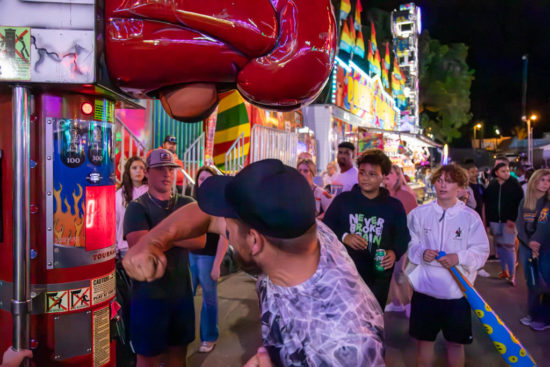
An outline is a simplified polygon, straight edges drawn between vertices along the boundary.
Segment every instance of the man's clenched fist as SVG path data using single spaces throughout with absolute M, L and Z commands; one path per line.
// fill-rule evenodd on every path
M 130 248 L 123 259 L 123 266 L 127 273 L 130 277 L 139 281 L 144 281 L 151 282 L 162 277 L 166 270 L 167 261 L 164 252 L 156 246 L 150 244 L 143 237 L 136 245 Z

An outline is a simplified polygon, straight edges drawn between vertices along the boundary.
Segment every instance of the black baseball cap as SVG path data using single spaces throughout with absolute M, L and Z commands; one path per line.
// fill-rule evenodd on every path
M 177 144 L 177 139 L 176 137 L 171 135 L 167 135 L 164 140 L 164 142 L 169 142 L 175 144 Z
M 284 165 L 281 161 L 274 159 L 265 159 L 251 164 L 243 169 L 235 176 L 212 176 L 206 179 L 199 188 L 197 194 L 198 206 L 206 213 L 214 216 L 238 219 L 265 235 L 278 238 L 296 238 L 305 233 L 315 222 L 315 200 L 310 186 L 306 179 L 294 168 Z

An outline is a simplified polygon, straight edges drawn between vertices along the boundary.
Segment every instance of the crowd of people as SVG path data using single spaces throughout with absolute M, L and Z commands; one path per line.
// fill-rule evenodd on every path
M 320 177 L 310 156 L 301 156 L 295 169 L 271 159 L 250 164 L 233 177 L 219 176 L 217 170 L 205 165 L 197 174 L 192 198 L 173 192 L 172 186 L 178 165 L 172 151 L 160 148 L 151 151 L 144 162 L 136 156 L 126 163 L 121 187 L 117 193 L 117 243 L 117 255 L 133 282 L 128 303 L 129 338 L 139 366 L 179 366 L 186 361 L 187 345 L 195 338 L 195 317 L 192 297 L 201 286 L 203 299 L 200 321 L 200 352 L 211 352 L 218 338 L 217 282 L 220 276 L 220 265 L 229 243 L 235 250 L 235 259 L 242 270 L 258 276 L 257 290 L 260 303 L 263 346 L 246 366 L 315 366 L 384 365 L 384 312 L 404 312 L 409 319 L 409 333 L 417 342 L 417 366 L 431 366 L 434 359 L 434 342 L 440 330 L 446 340 L 448 366 L 464 366 L 464 346 L 473 341 L 470 306 L 448 270 L 456 265 L 473 285 L 477 275 L 487 275 L 483 268 L 490 254 L 501 262 L 502 271 L 498 276 L 515 285 L 517 251 L 525 273 L 528 289 L 528 314 L 520 322 L 538 331 L 550 328 L 550 226 L 548 221 L 550 170 L 536 170 L 527 183 L 525 193 L 517 179 L 510 176 L 508 161 L 497 159 L 492 172 L 493 178 L 486 186 L 474 163 L 444 165 L 433 170 L 429 179 L 435 190 L 435 200 L 419 206 L 415 194 L 407 184 L 402 171 L 380 150 L 374 148 L 357 155 L 353 144 L 344 141 L 338 148 L 337 160 Z
M 193 298 L 199 286 L 202 290 L 199 352 L 208 353 L 215 347 L 219 335 L 218 324 L 217 289 L 221 263 L 230 243 L 235 250 L 235 260 L 242 270 L 257 276 L 257 291 L 260 304 L 262 345 L 245 366 L 385 366 L 384 312 L 404 312 L 409 321 L 409 334 L 416 342 L 416 365 L 431 366 L 434 360 L 434 342 L 440 332 L 444 335 L 447 366 L 465 366 L 464 346 L 472 343 L 471 308 L 449 270 L 456 266 L 473 285 L 477 275 L 489 275 L 483 268 L 489 257 L 500 260 L 502 272 L 496 276 L 514 286 L 518 257 L 527 282 L 527 313 L 519 322 L 539 332 L 550 328 L 550 169 L 516 170 L 517 179 L 512 177 L 507 158 L 497 157 L 488 183 L 473 162 L 436 167 L 428 177 L 435 192 L 435 200 L 419 205 L 402 172 L 381 150 L 371 149 L 357 155 L 353 144 L 346 142 L 339 145 L 336 164 L 331 163 L 320 177 L 311 156 L 301 155 L 295 170 L 272 158 L 248 165 L 234 177 L 221 176 L 218 170 L 205 165 L 197 172 L 192 196 L 184 196 L 172 187 L 180 165 L 175 154 L 175 140 L 168 136 L 162 146 L 149 152 L 145 161 L 137 156 L 127 160 L 116 196 L 117 260 L 117 297 L 123 295 L 122 319 L 127 323 L 129 346 L 136 355 L 137 366 L 185 366 L 188 344 L 195 339 L 195 314 Z M 16 352 L 9 348 L 4 355 L 2 366 L 15 366 L 32 352 L 25 350 Z

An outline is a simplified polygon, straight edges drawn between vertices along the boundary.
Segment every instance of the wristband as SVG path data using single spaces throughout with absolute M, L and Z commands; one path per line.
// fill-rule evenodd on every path
M 346 232 L 341 236 L 341 238 L 342 244 L 344 241 L 345 236 L 349 235 L 350 234 Z

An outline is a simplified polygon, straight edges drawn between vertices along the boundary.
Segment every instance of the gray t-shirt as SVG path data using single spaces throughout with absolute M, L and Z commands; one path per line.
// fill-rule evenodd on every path
M 276 366 L 343 366 L 384 366 L 383 325 L 383 314 L 374 296 L 359 275 L 353 262 L 344 247 L 326 225 L 318 221 L 318 238 L 320 245 L 320 256 L 318 268 L 312 277 L 300 285 L 289 287 L 277 286 L 265 275 L 260 276 L 257 286 L 261 310 L 262 336 L 264 345 L 269 352 L 271 359 Z

